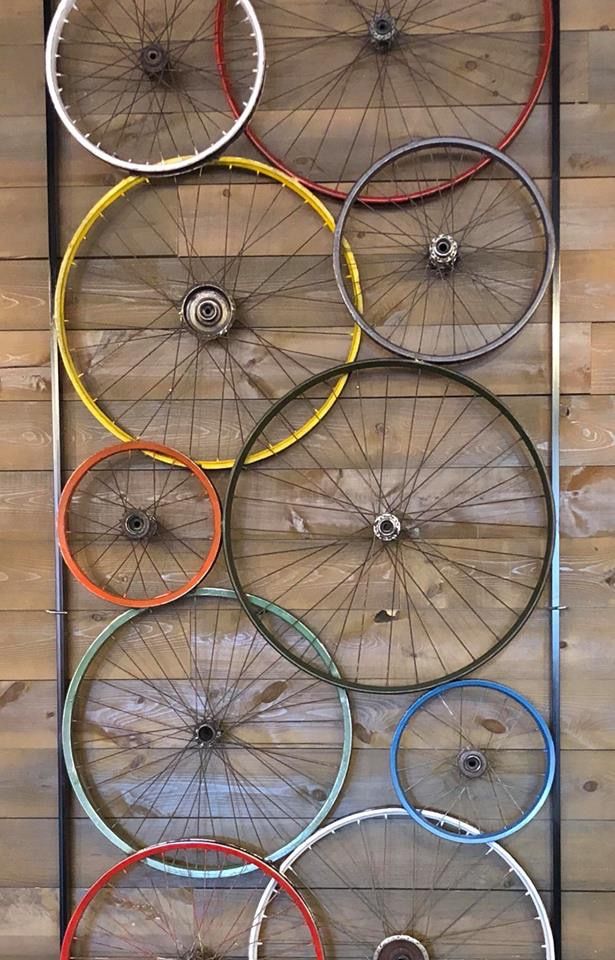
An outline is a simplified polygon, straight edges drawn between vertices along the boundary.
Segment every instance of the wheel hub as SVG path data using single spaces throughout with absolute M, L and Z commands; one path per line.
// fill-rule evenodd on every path
M 441 234 L 431 239 L 429 246 L 429 261 L 431 266 L 437 268 L 450 268 L 457 262 L 459 255 L 459 244 L 451 235 L 445 234 Z
M 137 540 L 142 540 L 154 534 L 157 527 L 155 518 L 149 515 L 144 511 L 137 509 L 132 509 L 125 514 L 122 522 L 124 532 L 130 539 Z
M 486 772 L 488 764 L 485 756 L 481 751 L 474 749 L 468 749 L 461 752 L 458 757 L 458 766 L 464 776 L 471 779 L 475 779 L 480 777 Z
M 235 317 L 235 305 L 233 299 L 221 288 L 214 285 L 197 285 L 189 291 L 183 301 L 181 309 L 183 320 L 196 335 L 204 339 L 212 339 L 225 335 L 232 325 Z
M 398 32 L 398 30 L 395 19 L 387 12 L 382 12 L 374 15 L 369 24 L 368 28 L 371 41 L 379 50 L 386 50 L 390 48 Z
M 400 934 L 388 937 L 381 942 L 373 953 L 373 960 L 430 960 L 428 952 L 424 945 L 420 941 L 414 937 Z
M 152 77 L 158 76 L 165 70 L 168 65 L 168 53 L 160 43 L 155 42 L 145 45 L 139 52 L 139 61 L 141 66 L 146 74 Z
M 194 737 L 200 749 L 210 747 L 220 739 L 222 732 L 221 728 L 210 718 L 199 723 L 195 729 Z
M 377 517 L 373 525 L 373 530 L 375 535 L 379 540 L 387 542 L 397 539 L 401 531 L 401 521 L 393 514 L 389 513 L 385 513 Z

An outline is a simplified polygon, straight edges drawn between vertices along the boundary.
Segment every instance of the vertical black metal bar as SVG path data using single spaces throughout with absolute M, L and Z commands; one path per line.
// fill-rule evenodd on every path
M 554 36 L 551 69 L 551 206 L 555 232 L 557 254 L 552 284 L 552 386 L 551 409 L 551 480 L 556 509 L 555 538 L 551 584 L 551 727 L 555 745 L 557 767 L 552 794 L 552 882 L 553 886 L 552 921 L 556 960 L 561 960 L 562 950 L 561 791 L 560 754 L 561 726 L 560 616 L 561 608 L 560 573 L 560 359 L 560 293 L 561 289 L 560 236 L 561 108 L 560 71 L 561 66 L 560 51 L 560 0 L 553 0 Z
M 68 678 L 64 604 L 64 573 L 62 560 L 56 538 L 54 547 L 55 577 L 54 607 L 56 650 L 57 761 L 57 813 L 59 912 L 59 935 L 62 940 L 70 915 L 70 866 L 69 821 L 70 788 L 63 760 L 61 726 Z M 61 389 L 59 355 L 53 320 L 53 299 L 61 254 L 59 228 L 60 216 L 57 129 L 57 121 L 54 109 L 47 92 L 46 97 L 46 151 L 48 252 L 49 266 L 49 291 L 51 310 L 51 349 L 50 353 L 52 406 L 53 496 L 55 522 L 62 483 Z M 44 37 L 46 38 L 54 11 L 54 0 L 43 0 Z

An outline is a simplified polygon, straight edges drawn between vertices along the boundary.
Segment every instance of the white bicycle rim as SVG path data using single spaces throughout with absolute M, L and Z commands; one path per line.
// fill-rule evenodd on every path
M 156 163 L 143 163 L 119 157 L 102 149 L 80 130 L 70 115 L 62 97 L 61 76 L 58 72 L 57 63 L 60 58 L 59 49 L 63 27 L 68 21 L 71 10 L 78 7 L 76 0 L 61 0 L 53 18 L 46 41 L 45 62 L 46 77 L 49 94 L 59 117 L 70 134 L 90 153 L 102 161 L 122 170 L 143 174 L 172 174 L 197 166 L 225 150 L 243 130 L 253 115 L 261 95 L 265 74 L 265 52 L 263 34 L 257 17 L 250 0 L 235 0 L 235 5 L 242 7 L 253 32 L 256 64 L 254 71 L 254 83 L 248 99 L 242 103 L 242 110 L 231 125 L 216 141 L 197 153 L 187 156 L 166 158 Z
M 332 822 L 321 828 L 298 846 L 283 862 L 278 868 L 283 875 L 289 872 L 297 860 L 323 838 L 336 832 L 346 826 L 373 819 L 402 817 L 412 822 L 402 807 L 368 808 Z M 489 842 L 486 846 L 501 859 L 522 883 L 536 910 L 536 919 L 540 924 L 544 940 L 542 946 L 545 960 L 555 960 L 554 942 L 547 911 L 535 885 L 526 872 L 510 853 L 497 843 Z M 250 931 L 248 960 L 260 960 L 258 948 L 261 942 L 261 927 L 271 900 L 276 888 L 276 883 L 273 879 L 265 889 L 258 904 Z M 475 827 L 449 815 L 427 810 L 421 810 L 423 816 L 451 827 L 457 832 L 463 830 L 470 834 L 479 833 Z

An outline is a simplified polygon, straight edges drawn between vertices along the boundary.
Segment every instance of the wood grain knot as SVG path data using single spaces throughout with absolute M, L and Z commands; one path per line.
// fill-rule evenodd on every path
M 481 720 L 481 725 L 487 730 L 491 733 L 496 734 L 504 734 L 507 729 L 505 725 L 500 721 L 496 719 L 492 718 L 485 718 Z

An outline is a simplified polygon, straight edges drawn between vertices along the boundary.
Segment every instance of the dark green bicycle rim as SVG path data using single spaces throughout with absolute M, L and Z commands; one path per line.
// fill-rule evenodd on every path
M 537 605 L 549 575 L 554 544 L 555 512 L 553 498 L 547 471 L 535 446 L 526 430 L 505 404 L 488 389 L 461 373 L 441 366 L 411 359 L 389 358 L 383 359 L 370 359 L 339 365 L 308 379 L 290 391 L 270 408 L 247 438 L 231 472 L 225 500 L 223 531 L 223 542 L 228 571 L 239 601 L 249 618 L 273 647 L 293 664 L 315 678 L 356 692 L 381 692 L 395 694 L 417 693 L 430 688 L 437 684 L 462 678 L 491 660 L 515 637 L 527 622 Z M 531 465 L 537 472 L 544 499 L 545 520 L 544 529 L 545 546 L 538 577 L 526 603 L 514 622 L 490 648 L 462 667 L 432 679 L 387 686 L 346 679 L 340 669 L 340 677 L 334 677 L 305 662 L 285 647 L 258 617 L 248 598 L 252 591 L 243 586 L 234 554 L 233 535 L 233 516 L 234 500 L 239 480 L 244 472 L 258 469 L 258 465 L 248 466 L 246 462 L 253 444 L 259 436 L 287 405 L 312 388 L 333 378 L 345 376 L 349 378 L 344 392 L 348 390 L 353 374 L 369 370 L 411 371 L 429 374 L 458 384 L 490 403 L 515 431 Z

